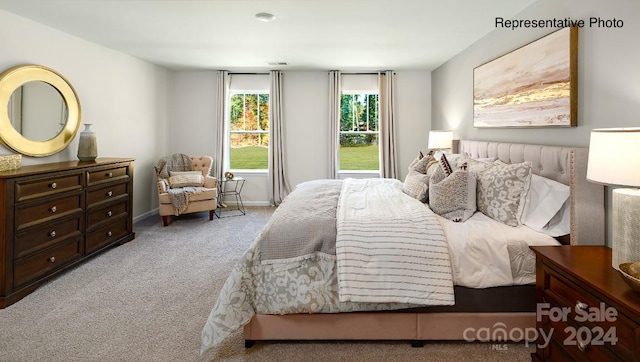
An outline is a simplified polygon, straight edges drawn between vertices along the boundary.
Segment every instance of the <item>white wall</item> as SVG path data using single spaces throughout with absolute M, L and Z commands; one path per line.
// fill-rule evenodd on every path
M 451 126 L 460 138 L 560 145 L 587 146 L 591 129 L 601 127 L 640 126 L 640 119 L 637 115 L 640 104 L 640 68 L 637 63 L 640 58 L 640 47 L 636 46 L 640 32 L 640 2 L 625 0 L 540 0 L 513 18 L 518 19 L 548 19 L 569 17 L 574 20 L 583 19 L 587 21 L 591 17 L 624 20 L 623 28 L 579 28 L 578 75 L 578 127 L 573 128 L 521 129 L 489 129 L 473 128 L 473 68 L 548 34 L 555 29 L 497 29 L 432 72 L 432 119 L 434 127 L 443 128 Z
M 172 110 L 168 92 L 171 72 L 132 57 L 78 38 L 4 11 L 0 9 L 0 70 L 23 64 L 37 64 L 46 66 L 60 72 L 75 88 L 81 104 L 82 122 L 95 124 L 92 128 L 97 134 L 99 157 L 135 157 L 134 196 L 134 218 L 157 207 L 157 195 L 153 168 L 159 156 L 167 152 L 168 115 Z M 43 158 L 23 157 L 23 164 L 27 165 L 72 160 L 76 159 L 78 136 L 68 147 L 58 154 Z M 14 153 L 0 145 L 0 154 Z
M 329 161 L 328 88 L 328 71 L 291 71 L 284 74 L 284 106 L 285 162 L 287 179 L 292 187 L 304 181 L 329 177 Z M 175 74 L 176 113 L 171 121 L 171 136 L 167 148 L 172 152 L 213 154 L 215 147 L 215 98 L 217 94 L 215 87 L 217 77 L 215 71 L 182 71 Z M 430 73 L 426 71 L 399 71 L 397 75 L 397 133 L 399 172 L 401 180 L 406 176 L 408 165 L 420 150 L 425 150 L 427 135 L 430 128 Z M 268 205 L 267 174 L 244 173 L 240 175 L 247 179 L 242 195 L 246 205 Z

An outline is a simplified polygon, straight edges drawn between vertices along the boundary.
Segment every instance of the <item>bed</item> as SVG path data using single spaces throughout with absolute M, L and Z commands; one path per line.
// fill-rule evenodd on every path
M 285 232 L 290 241 L 285 245 L 268 246 L 257 240 L 231 273 L 202 331 L 202 351 L 213 348 L 237 329 L 244 328 L 245 346 L 250 347 L 255 341 L 266 340 L 406 340 L 417 346 L 426 340 L 475 340 L 483 338 L 476 332 L 483 330 L 490 336 L 496 336 L 494 331 L 527 330 L 535 327 L 535 277 L 531 274 L 532 260 L 528 259 L 528 245 L 548 245 L 542 236 L 531 244 L 502 242 L 492 253 L 501 253 L 508 262 L 495 262 L 496 268 L 509 269 L 505 280 L 495 279 L 490 272 L 485 284 L 469 284 L 461 274 L 460 262 L 451 254 L 451 276 L 430 276 L 427 290 L 420 290 L 420 296 L 428 295 L 431 299 L 420 299 L 400 297 L 378 302 L 378 291 L 361 296 L 362 290 L 388 288 L 370 288 L 366 285 L 345 296 L 338 292 L 338 279 L 347 285 L 348 278 L 337 273 L 336 259 L 346 265 L 342 255 L 346 248 L 339 240 L 336 244 L 336 257 L 332 259 L 330 250 L 324 250 L 321 241 L 313 241 L 309 234 L 321 239 L 327 235 L 354 232 L 343 226 L 330 228 L 331 221 L 344 216 L 339 206 L 335 216 L 308 206 L 340 198 L 341 181 L 326 180 L 319 186 L 315 183 L 301 187 L 310 187 L 315 197 L 311 200 L 299 199 L 298 213 L 318 219 L 327 218 L 329 223 L 311 231 L 301 232 L 291 223 Z M 558 243 L 577 245 L 601 244 L 604 239 L 604 187 L 586 181 L 587 148 L 580 148 L 464 140 L 454 141 L 452 153 L 468 155 L 472 159 L 495 159 L 506 164 L 531 162 L 531 173 L 569 186 L 569 196 L 566 203 L 569 213 L 570 234 L 552 241 Z M 432 258 L 432 263 L 440 263 L 438 251 L 441 244 L 435 244 L 435 249 L 412 250 L 408 253 Z M 368 189 L 372 185 L 364 181 L 351 184 L 355 189 L 348 194 L 358 194 L 357 188 Z M 445 241 L 456 228 L 446 227 L 442 222 Z M 386 180 L 385 185 L 396 191 L 398 185 Z M 349 201 L 356 205 L 369 195 Z M 520 340 L 525 337 L 516 334 L 511 339 Z M 422 219 L 416 219 L 420 225 L 429 223 Z M 264 229 L 258 239 L 262 239 L 268 231 Z M 297 247 L 287 247 L 292 243 L 300 243 Z M 436 268 L 446 269 L 446 262 Z M 439 237 L 430 237 L 428 244 Z M 434 299 L 441 302 L 420 302 Z

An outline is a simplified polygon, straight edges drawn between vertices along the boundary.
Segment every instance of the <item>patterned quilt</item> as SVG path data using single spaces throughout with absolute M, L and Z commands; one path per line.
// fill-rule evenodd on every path
M 280 242 L 282 237 L 271 232 L 275 227 L 284 230 L 290 229 L 294 223 L 298 229 L 303 221 L 310 223 L 309 228 L 317 230 L 318 225 L 313 224 L 314 220 L 326 223 L 327 214 L 332 224 L 336 222 L 337 197 L 332 196 L 332 189 L 343 187 L 340 181 L 319 180 L 301 184 L 288 196 L 275 212 L 261 233 L 241 259 L 234 267 L 224 285 L 202 331 L 201 339 L 203 352 L 216 346 L 227 337 L 248 323 L 255 314 L 331 313 L 360 311 L 389 310 L 416 307 L 416 304 L 396 303 L 340 302 L 336 262 L 335 247 L 324 243 L 335 243 L 335 238 L 325 237 L 321 243 L 317 239 L 310 243 L 296 239 L 296 233 L 288 233 L 285 237 L 293 239 L 295 252 L 289 252 L 285 258 L 274 259 L 272 252 L 282 246 L 269 247 L 265 237 L 274 238 L 276 243 Z M 321 208 L 310 211 L 313 215 L 324 215 L 325 217 L 300 218 L 303 213 L 292 205 L 299 204 L 296 199 L 307 197 L 315 193 L 322 194 L 326 197 L 335 198 L 335 203 L 314 202 L 309 199 L 302 203 L 307 208 L 315 205 Z M 402 187 L 397 180 L 387 180 L 395 183 L 395 187 Z M 267 251 L 264 256 L 262 248 Z

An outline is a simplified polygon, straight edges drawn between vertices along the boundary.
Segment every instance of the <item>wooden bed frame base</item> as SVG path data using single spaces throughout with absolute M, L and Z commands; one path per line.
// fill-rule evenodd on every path
M 262 340 L 404 340 L 411 341 L 413 346 L 421 346 L 425 340 L 446 340 L 487 341 L 487 335 L 494 336 L 494 330 L 503 329 L 508 337 L 512 330 L 519 329 L 524 333 L 530 328 L 536 328 L 536 314 L 532 312 L 506 313 L 439 313 L 385 312 L 355 312 L 353 313 L 277 315 L 255 315 L 249 324 L 244 327 L 245 347 L 251 347 L 255 341 Z M 520 333 L 512 333 L 513 338 L 520 338 Z M 496 333 L 499 339 L 505 334 Z M 479 333 L 480 328 L 487 328 Z

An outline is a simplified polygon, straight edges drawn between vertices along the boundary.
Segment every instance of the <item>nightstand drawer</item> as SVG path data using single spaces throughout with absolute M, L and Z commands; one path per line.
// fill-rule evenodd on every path
M 88 234 L 86 238 L 86 253 L 90 253 L 114 242 L 128 233 L 127 223 L 127 219 L 122 219 L 100 228 Z
M 19 286 L 35 280 L 45 275 L 54 270 L 62 267 L 76 259 L 81 258 L 80 243 L 80 239 L 76 238 L 62 243 L 54 248 L 48 249 L 23 259 L 15 262 L 14 285 Z
M 604 346 L 613 349 L 625 359 L 632 358 L 635 344 L 635 331 L 639 326 L 612 307 L 573 283 L 557 275 L 551 270 L 549 274 L 549 288 L 544 291 L 544 299 L 554 307 L 564 308 L 569 312 L 566 319 L 576 328 L 585 327 L 594 338 L 601 331 L 594 329 L 599 326 L 603 333 L 614 329 L 617 339 L 616 343 L 612 344 L 605 340 Z M 612 312 L 616 313 L 615 317 Z
M 38 197 L 60 193 L 75 190 L 79 190 L 82 188 L 81 179 L 81 174 L 73 174 L 71 175 L 60 176 L 30 181 L 18 181 L 16 184 L 16 202 L 20 202 L 26 200 Z
M 548 326 L 553 329 L 552 338 L 558 345 L 562 345 L 565 352 L 571 355 L 572 359 L 576 361 L 580 360 L 603 361 L 623 361 L 629 359 L 624 359 L 619 355 L 610 349 L 611 346 L 616 347 L 617 343 L 608 338 L 619 338 L 619 334 L 625 333 L 615 329 L 609 329 L 604 326 L 595 326 L 589 327 L 582 325 L 573 323 L 569 322 L 557 321 L 558 322 L 551 321 Z
M 81 217 L 77 217 L 65 220 L 18 234 L 16 236 L 14 252 L 14 258 L 17 259 L 50 246 L 60 241 L 73 236 L 80 236 L 82 232 Z
M 89 208 L 95 204 L 114 199 L 121 197 L 128 194 L 128 183 L 120 183 L 115 185 L 111 185 L 107 187 L 92 190 L 87 193 L 87 204 Z
M 87 186 L 90 186 L 106 182 L 129 179 L 127 172 L 128 168 L 127 166 L 123 166 L 119 167 L 102 170 L 91 171 L 87 173 Z
M 21 230 L 34 224 L 43 222 L 74 213 L 81 213 L 83 207 L 81 194 L 75 194 L 75 195 L 53 199 L 49 199 L 40 203 L 35 204 L 24 207 L 18 207 L 16 214 L 16 230 Z

